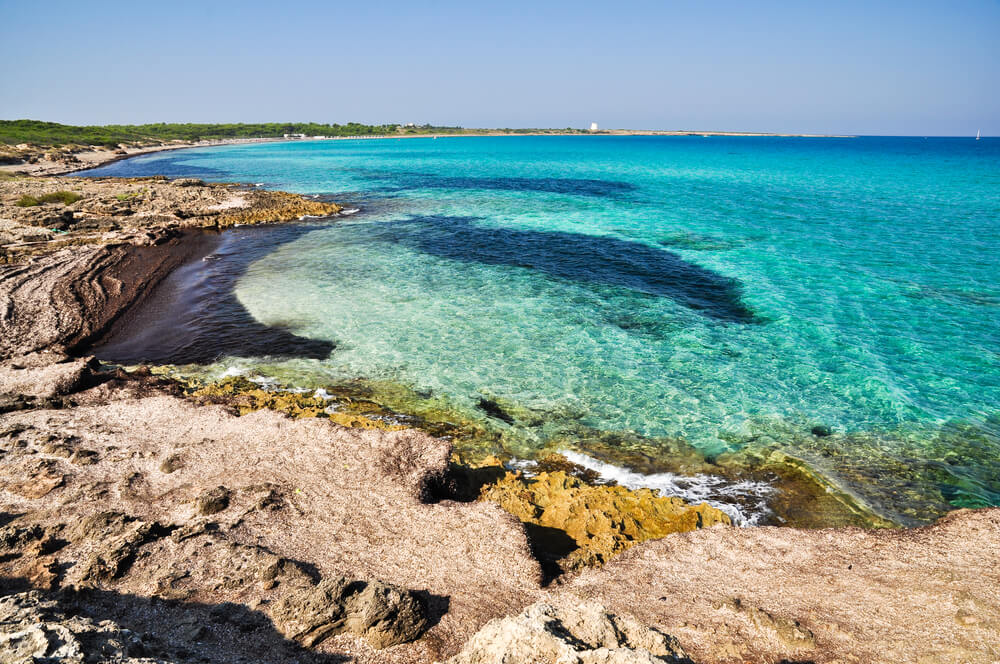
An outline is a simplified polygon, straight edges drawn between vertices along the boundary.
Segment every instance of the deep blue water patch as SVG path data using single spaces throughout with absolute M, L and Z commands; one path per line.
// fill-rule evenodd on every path
M 474 177 L 455 175 L 446 175 L 399 171 L 379 171 L 368 169 L 356 169 L 356 172 L 375 182 L 384 182 L 379 190 L 397 192 L 418 189 L 440 189 L 452 191 L 471 190 L 489 190 L 519 192 L 536 192 L 597 197 L 618 198 L 635 191 L 636 185 L 626 182 L 588 178 L 546 177 L 533 178 L 508 176 L 484 177 Z
M 758 322 L 753 313 L 741 301 L 741 288 L 738 282 L 686 261 L 674 253 L 614 237 L 555 231 L 545 231 L 511 228 L 483 223 L 483 219 L 470 217 L 432 216 L 385 222 L 380 230 L 395 241 L 425 253 L 458 261 L 526 268 L 556 278 L 621 287 L 643 294 L 668 298 L 711 319 L 739 323 Z

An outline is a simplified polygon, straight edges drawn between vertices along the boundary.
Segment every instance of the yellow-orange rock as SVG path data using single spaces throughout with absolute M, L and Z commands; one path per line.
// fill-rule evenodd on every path
M 495 502 L 529 526 L 529 533 L 541 548 L 558 551 L 560 534 L 571 539 L 575 547 L 559 563 L 561 567 L 571 569 L 586 565 L 601 564 L 609 558 L 639 542 L 663 537 L 670 534 L 719 525 L 732 525 L 729 517 L 723 512 L 706 504 L 691 505 L 679 498 L 660 496 L 658 491 L 647 489 L 631 490 L 620 486 L 590 485 L 562 471 L 541 473 L 528 479 L 518 472 L 509 472 L 497 482 L 483 486 L 479 499 Z

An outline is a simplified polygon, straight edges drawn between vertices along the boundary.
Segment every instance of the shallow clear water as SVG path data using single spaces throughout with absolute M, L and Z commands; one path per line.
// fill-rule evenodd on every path
M 245 367 L 312 385 L 359 377 L 400 382 L 483 419 L 480 399 L 494 400 L 514 416 L 506 443 L 519 456 L 585 428 L 683 439 L 709 456 L 745 448 L 780 449 L 802 459 L 885 514 L 903 521 L 923 521 L 951 507 L 1000 503 L 1000 140 L 871 138 L 846 139 L 602 137 L 500 137 L 282 143 L 189 150 L 134 158 L 92 172 L 107 175 L 168 174 L 257 183 L 270 188 L 331 195 L 362 211 L 334 222 L 300 227 L 276 241 L 252 231 L 231 233 L 201 279 L 236 260 L 230 293 L 255 323 L 281 329 L 286 336 L 335 344 L 327 355 L 237 345 L 214 368 Z M 815 436 L 816 426 L 830 427 L 833 436 Z M 196 318 L 212 319 L 203 300 Z

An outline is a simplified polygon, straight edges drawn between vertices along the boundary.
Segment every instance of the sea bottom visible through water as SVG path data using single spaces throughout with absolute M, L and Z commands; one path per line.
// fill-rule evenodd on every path
M 221 235 L 212 254 L 179 270 L 96 353 L 107 362 L 172 364 L 179 374 L 214 379 L 238 374 L 283 388 L 358 395 L 448 436 L 471 458 L 499 452 L 520 466 L 553 450 L 611 480 L 720 505 L 742 524 L 926 523 L 953 508 L 1000 505 L 1000 291 L 995 281 L 1000 233 L 1000 149 L 912 139 L 620 139 L 609 136 L 437 140 L 307 142 L 192 150 L 125 161 L 93 172 L 104 175 L 168 174 L 243 181 L 334 198 L 361 210 L 357 215 L 264 228 L 239 228 Z

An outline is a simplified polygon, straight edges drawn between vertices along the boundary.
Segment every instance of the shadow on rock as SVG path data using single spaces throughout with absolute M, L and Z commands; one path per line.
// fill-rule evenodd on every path
M 180 662 L 208 662 L 222 664 L 248 661 L 282 663 L 338 664 L 354 661 L 350 656 L 313 652 L 284 637 L 265 614 L 235 603 L 207 604 L 165 600 L 97 590 L 46 592 L 38 591 L 16 592 L 17 584 L 5 583 L 10 593 L 0 598 L 0 639 L 24 661 L 51 658 L 128 662 L 135 658 L 154 658 Z
M 545 587 L 565 572 L 560 562 L 579 548 L 577 542 L 564 531 L 557 528 L 544 526 L 524 521 L 525 532 L 534 557 L 539 561 L 543 574 L 542 583 Z

